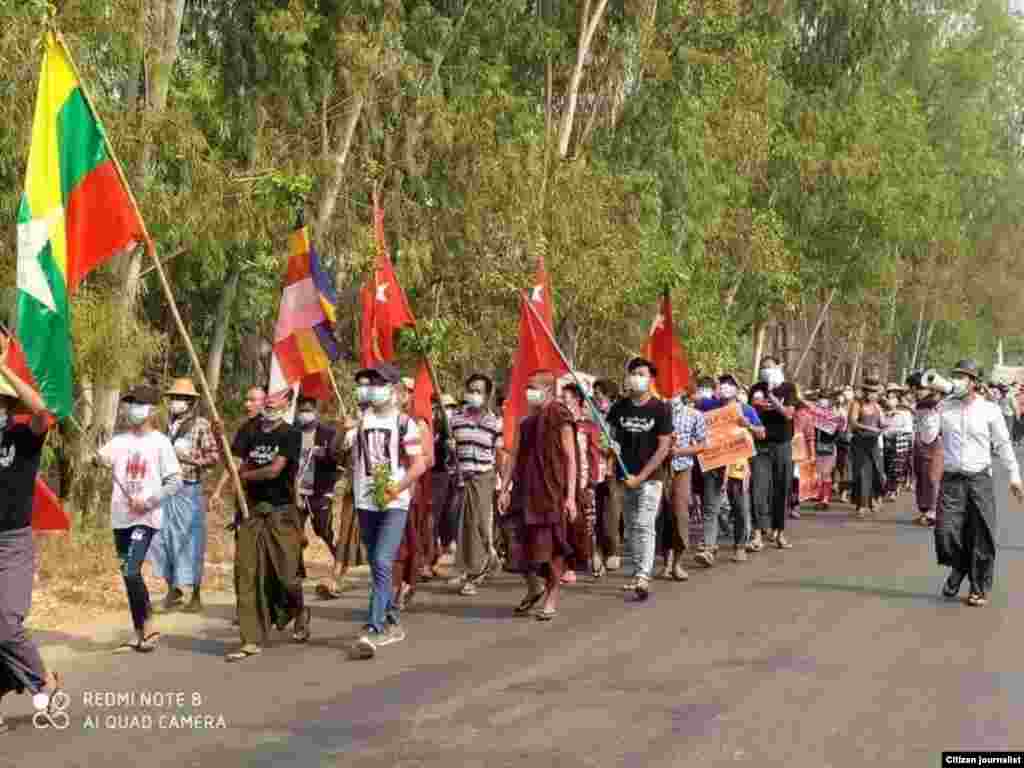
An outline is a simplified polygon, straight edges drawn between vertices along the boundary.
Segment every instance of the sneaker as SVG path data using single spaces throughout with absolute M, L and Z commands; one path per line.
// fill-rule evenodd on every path
M 621 567 L 621 558 L 617 556 L 612 556 L 607 559 L 606 566 L 608 571 L 618 571 Z
M 372 626 L 366 626 L 361 634 L 352 647 L 352 655 L 357 658 L 362 659 L 370 659 L 374 657 L 376 653 L 376 648 L 381 635 Z
M 757 530 L 754 534 L 750 542 L 747 546 L 748 551 L 753 552 L 760 552 L 764 547 L 761 531 Z
M 606 571 L 602 556 L 598 553 L 594 553 L 592 561 L 592 574 L 595 579 L 600 579 L 605 575 Z
M 715 558 L 713 553 L 709 550 L 705 549 L 697 552 L 695 556 L 695 561 L 702 566 L 709 568 L 713 566 Z
M 406 638 L 406 634 L 400 625 L 393 623 L 389 623 L 386 627 L 385 631 L 379 635 L 375 645 L 379 647 L 385 646 L 400 642 Z
M 733 562 L 739 563 L 748 561 L 748 555 L 745 548 L 741 546 L 737 546 L 734 551 L 732 558 Z
M 645 600 L 649 595 L 650 590 L 649 585 L 649 578 L 641 576 L 637 578 L 635 586 L 635 592 L 638 599 Z
M 673 569 L 672 576 L 676 581 L 687 581 L 689 577 L 688 573 L 684 568 L 681 556 L 676 562 Z

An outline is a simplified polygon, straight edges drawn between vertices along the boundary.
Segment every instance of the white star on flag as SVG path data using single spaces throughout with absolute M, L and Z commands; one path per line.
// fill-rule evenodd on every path
M 387 290 L 389 286 L 388 283 L 382 283 L 377 286 L 376 295 L 376 300 L 380 303 L 387 303 L 388 301 Z
M 63 208 L 57 208 L 45 218 L 36 218 L 17 226 L 18 245 L 17 270 L 17 286 L 51 311 L 56 312 L 56 305 L 50 285 L 39 260 L 40 254 L 50 239 L 52 232 L 58 232 L 59 221 L 63 218 Z

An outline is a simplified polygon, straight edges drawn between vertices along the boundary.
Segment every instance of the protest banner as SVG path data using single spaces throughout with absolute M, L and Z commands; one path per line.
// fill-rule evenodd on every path
M 701 470 L 705 472 L 747 460 L 754 455 L 754 444 L 750 433 L 741 425 L 742 413 L 738 404 L 734 402 L 728 406 L 704 413 L 705 420 L 707 448 L 698 455 Z

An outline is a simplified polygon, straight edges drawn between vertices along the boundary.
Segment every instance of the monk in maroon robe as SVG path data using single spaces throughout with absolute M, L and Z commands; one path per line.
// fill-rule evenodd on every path
M 531 414 L 521 423 L 513 464 L 515 494 L 521 501 L 521 528 L 523 532 L 528 593 L 515 612 L 526 613 L 543 598 L 543 603 L 536 615 L 538 620 L 549 621 L 555 617 L 566 560 L 572 553 L 568 526 L 577 518 L 578 470 L 578 445 L 573 414 L 555 398 L 556 381 L 554 374 L 548 371 L 537 371 L 530 377 L 527 387 L 527 398 Z M 509 508 L 511 494 L 507 482 L 498 506 L 502 513 Z M 540 578 L 545 581 L 545 589 L 540 590 Z

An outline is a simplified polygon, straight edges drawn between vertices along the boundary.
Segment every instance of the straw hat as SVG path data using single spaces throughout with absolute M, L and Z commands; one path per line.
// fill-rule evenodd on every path
M 175 380 L 171 388 L 164 394 L 168 397 L 182 397 L 199 398 L 200 394 L 195 388 L 193 381 L 189 378 L 180 378 Z
M 456 407 L 457 403 L 454 397 L 447 394 L 443 394 L 441 398 L 441 403 L 442 407 Z

